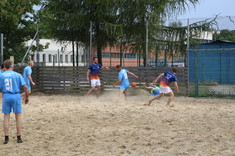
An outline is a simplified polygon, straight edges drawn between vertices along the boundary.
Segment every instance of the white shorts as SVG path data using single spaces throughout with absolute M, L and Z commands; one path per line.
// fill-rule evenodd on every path
M 101 86 L 101 84 L 100 79 L 94 79 L 96 80 L 91 80 L 91 86 L 93 87 L 97 86 Z
M 168 93 L 172 92 L 172 89 L 169 87 L 165 87 L 160 85 L 159 87 L 160 89 L 160 93 L 168 94 Z

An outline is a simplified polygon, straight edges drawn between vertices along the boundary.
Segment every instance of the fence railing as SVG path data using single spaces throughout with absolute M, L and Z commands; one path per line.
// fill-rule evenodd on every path
M 87 92 L 90 87 L 90 83 L 86 79 L 87 67 L 34 67 L 32 76 L 34 81 L 36 82 L 36 86 L 32 87 L 33 91 L 49 92 L 58 93 L 72 93 L 83 94 L 83 95 Z M 171 67 L 126 67 L 124 68 L 134 73 L 139 76 L 139 79 L 136 79 L 129 74 L 129 78 L 130 82 L 137 82 L 137 89 L 142 88 L 142 84 L 150 83 L 160 74 L 167 71 L 171 71 Z M 102 86 L 102 90 L 109 90 L 114 86 L 112 86 L 117 80 L 118 73 L 113 66 L 108 70 L 100 70 L 100 74 Z M 177 74 L 177 77 L 181 95 L 187 95 L 188 91 L 188 75 L 187 68 L 178 68 L 179 70 Z M 16 68 L 15 71 L 22 73 L 23 68 Z M 174 88 L 174 86 L 171 87 Z

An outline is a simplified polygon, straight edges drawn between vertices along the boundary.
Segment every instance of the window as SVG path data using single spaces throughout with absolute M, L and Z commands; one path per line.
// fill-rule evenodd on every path
M 81 62 L 85 62 L 85 55 L 82 55 L 82 59 Z
M 111 58 L 120 58 L 120 53 L 111 53 Z
M 73 55 L 70 55 L 71 57 L 70 56 L 71 60 L 70 60 L 72 64 L 73 62 Z
M 63 55 L 61 53 L 59 60 L 60 58 L 60 63 L 63 63 Z
M 51 63 L 52 61 L 52 55 L 50 53 L 48 57 L 48 62 Z
M 46 54 L 43 54 L 43 62 L 46 62 Z
M 110 53 L 108 52 L 102 52 L 102 58 L 110 58 Z
M 54 62 L 57 63 L 57 54 L 55 54 L 54 57 Z
M 65 63 L 68 63 L 68 55 L 65 55 Z
M 125 56 L 125 58 L 130 59 L 136 59 L 137 58 L 136 54 L 132 54 L 126 53 Z
M 37 62 L 40 62 L 40 55 L 38 54 L 37 53 L 36 58 Z

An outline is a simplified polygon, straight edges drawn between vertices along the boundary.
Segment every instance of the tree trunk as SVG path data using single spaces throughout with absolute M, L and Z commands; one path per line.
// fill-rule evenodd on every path
M 73 60 L 72 59 L 73 63 L 73 66 L 75 66 L 75 59 L 74 61 L 75 57 L 74 45 L 74 41 L 72 41 L 72 48 Z
M 101 65 L 102 63 L 102 46 L 100 42 L 101 42 L 101 38 L 103 37 L 100 37 L 100 32 L 99 23 L 97 23 L 96 26 L 96 37 L 97 51 L 97 55 L 98 61 Z
M 76 62 L 77 68 L 79 65 L 79 58 L 78 47 L 78 43 L 76 41 Z

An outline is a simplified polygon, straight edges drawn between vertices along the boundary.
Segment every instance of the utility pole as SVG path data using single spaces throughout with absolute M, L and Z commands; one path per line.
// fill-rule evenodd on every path
M 0 43 L 1 50 L 0 48 L 1 54 L 1 64 L 3 64 L 3 34 L 2 32 L 0 36 L 1 40 L 1 45 Z
M 38 31 L 37 36 L 36 42 L 37 50 L 37 66 L 39 66 L 40 55 L 39 54 L 39 27 L 37 23 L 37 33 Z
M 90 34 L 90 49 L 89 54 L 90 52 L 89 64 L 93 63 L 92 62 L 92 28 L 93 30 L 92 25 L 92 21 L 90 21 L 90 30 L 89 28 Z
M 146 50 L 145 54 L 146 58 L 145 57 L 146 68 L 148 65 L 148 61 L 147 63 L 148 59 L 148 41 L 149 43 L 148 36 L 148 30 L 149 18 L 148 9 L 147 11 L 146 15 L 147 13 L 146 18 Z

